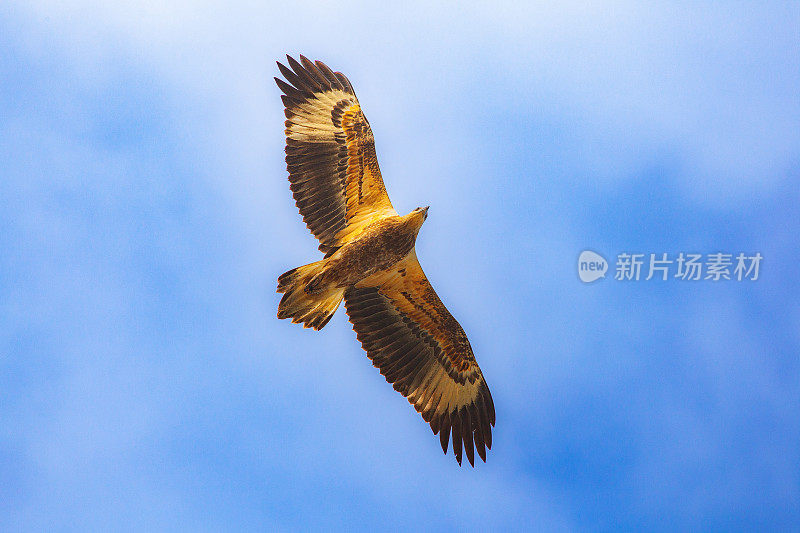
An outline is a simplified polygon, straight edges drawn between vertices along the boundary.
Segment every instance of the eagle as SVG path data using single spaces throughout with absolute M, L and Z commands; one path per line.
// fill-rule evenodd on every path
M 350 322 L 369 359 L 396 391 L 406 397 L 439 438 L 446 455 L 451 435 L 454 456 L 460 466 L 464 452 L 473 468 L 475 450 L 485 463 L 487 449 L 491 449 L 495 412 L 492 397 L 464 330 L 443 304 L 423 272 L 414 247 L 417 236 L 429 209 L 420 207 L 401 217 L 391 204 L 379 168 L 372 131 L 349 80 L 320 61 L 312 62 L 300 54 L 300 62 L 287 55 L 288 66 L 276 62 L 284 79 L 275 77 L 285 109 L 286 160 L 292 194 L 304 222 L 320 243 L 319 250 L 325 254 L 322 260 L 290 270 L 278 277 L 277 293 L 282 293 L 277 316 L 319 331 L 328 323 L 343 299 Z

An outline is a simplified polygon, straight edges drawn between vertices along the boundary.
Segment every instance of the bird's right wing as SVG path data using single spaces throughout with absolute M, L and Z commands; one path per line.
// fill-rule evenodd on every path
M 492 397 L 463 330 L 438 297 L 421 269 L 414 250 L 390 270 L 373 275 L 345 292 L 346 309 L 358 338 L 373 363 L 396 390 L 405 396 L 439 437 L 442 448 L 446 454 L 451 430 L 454 455 L 460 465 L 464 450 L 470 463 L 474 465 L 474 448 L 482 460 L 486 460 L 486 448 L 491 448 L 492 440 L 491 428 L 495 422 L 495 411 Z
M 328 255 L 356 236 L 372 222 L 384 217 L 397 215 L 387 195 L 377 160 L 372 130 L 361 109 L 350 82 L 339 72 L 334 72 L 320 61 L 312 62 L 301 55 L 301 64 L 287 55 L 290 69 L 278 62 L 278 66 L 286 81 L 274 78 L 283 92 L 286 120 L 286 159 L 291 189 L 298 208 L 309 229 L 320 242 L 320 249 Z

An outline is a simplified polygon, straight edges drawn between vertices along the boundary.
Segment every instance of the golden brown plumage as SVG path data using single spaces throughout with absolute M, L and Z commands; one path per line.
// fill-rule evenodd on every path
M 291 85 L 275 78 L 284 95 L 286 122 L 286 160 L 294 199 L 308 227 L 319 241 L 321 250 L 329 254 L 357 234 L 373 221 L 388 215 L 397 215 L 386 193 L 376 156 L 372 131 L 361 110 L 350 82 L 340 73 L 334 73 L 321 62 L 312 63 L 301 55 L 303 66 L 287 55 L 288 62 L 293 71 L 278 62 L 280 71 Z
M 429 283 L 417 259 L 414 243 L 428 210 L 419 208 L 407 215 L 399 217 L 388 198 L 377 161 L 372 131 L 347 78 L 318 61 L 313 63 L 301 55 L 300 63 L 287 55 L 290 68 L 277 63 L 286 81 L 276 78 L 286 109 L 286 159 L 293 196 L 306 224 L 318 240 L 325 259 L 289 271 L 279 277 L 278 292 L 283 293 L 277 316 L 320 330 L 334 314 L 343 298 L 357 337 L 375 366 L 430 424 L 446 454 L 451 435 L 457 462 L 462 463 L 462 451 L 474 466 L 474 449 L 485 462 L 487 448 L 491 448 L 495 412 L 492 398 L 463 329 L 445 307 Z

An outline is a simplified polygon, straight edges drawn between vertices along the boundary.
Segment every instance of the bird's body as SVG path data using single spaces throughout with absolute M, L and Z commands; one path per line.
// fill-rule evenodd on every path
M 389 216 L 372 223 L 350 242 L 346 243 L 330 257 L 324 260 L 327 264 L 323 273 L 323 279 L 341 288 L 353 286 L 375 274 L 386 271 L 403 259 L 414 249 L 416 238 L 425 216 L 425 211 L 415 211 L 404 217 Z
M 463 450 L 473 465 L 475 448 L 485 462 L 485 448 L 491 448 L 491 427 L 496 420 L 492 398 L 463 329 L 438 298 L 418 263 L 414 244 L 429 208 L 420 208 L 400 217 L 389 202 L 377 162 L 372 132 L 347 78 L 318 61 L 313 63 L 301 56 L 302 65 L 287 55 L 291 69 L 277 63 L 288 83 L 276 78 L 286 109 L 286 158 L 293 197 L 310 230 L 320 241 L 324 259 L 286 272 L 278 278 L 278 292 L 283 293 L 277 318 L 290 318 L 316 330 L 326 326 L 343 299 L 351 322 L 369 358 L 392 385 L 412 403 L 439 437 L 445 454 L 452 430 L 453 450 L 460 465 Z

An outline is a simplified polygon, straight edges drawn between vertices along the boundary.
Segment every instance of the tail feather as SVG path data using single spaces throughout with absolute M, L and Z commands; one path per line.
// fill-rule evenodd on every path
M 319 287 L 320 274 L 325 266 L 325 260 L 289 270 L 278 278 L 277 292 L 284 293 L 278 308 L 278 319 L 291 318 L 293 323 L 303 323 L 305 327 L 309 327 L 319 330 L 327 324 L 339 306 L 344 296 L 344 289 Z M 313 282 L 317 282 L 312 286 L 308 286 Z

